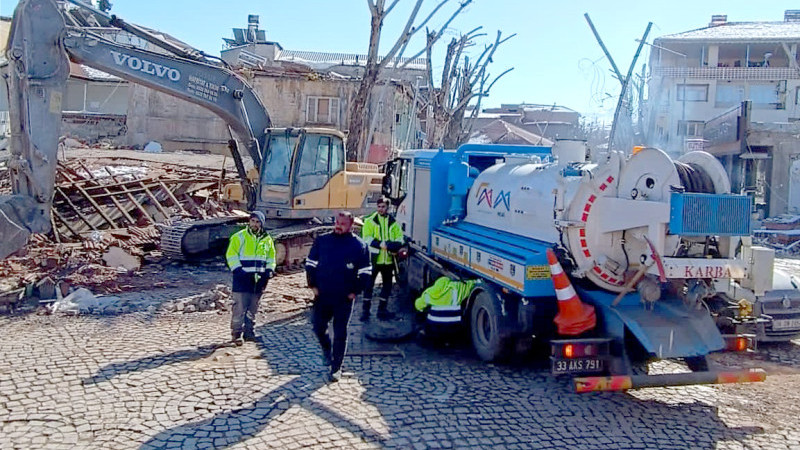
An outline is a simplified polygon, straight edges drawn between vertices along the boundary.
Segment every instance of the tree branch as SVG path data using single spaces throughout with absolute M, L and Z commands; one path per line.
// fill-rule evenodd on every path
M 417 0 L 417 1 L 404 27 L 403 31 L 398 39 L 388 53 L 384 57 L 378 65 L 379 69 L 385 68 L 389 61 L 393 59 L 398 50 L 405 47 L 410 39 L 420 28 L 413 27 L 414 22 L 424 0 Z
M 435 35 L 433 41 L 428 45 L 432 46 L 440 38 L 444 31 L 454 19 L 457 15 L 461 13 L 464 8 L 472 2 L 472 0 L 464 0 L 459 7 L 451 16 L 447 21 L 439 30 Z M 408 59 L 411 60 L 415 59 L 424 53 L 426 53 L 426 49 L 422 49 L 413 56 Z

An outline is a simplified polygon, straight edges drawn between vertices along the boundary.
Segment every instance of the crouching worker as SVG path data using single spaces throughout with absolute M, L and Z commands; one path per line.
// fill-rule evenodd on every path
M 471 292 L 477 281 L 476 280 L 454 281 L 444 276 L 437 279 L 433 285 L 424 290 L 420 297 L 415 300 L 415 308 L 424 318 L 424 334 L 430 339 L 431 343 L 443 343 L 462 330 L 462 311 L 461 304 Z
M 268 280 L 273 276 L 276 265 L 273 238 L 265 231 L 265 215 L 259 211 L 255 211 L 250 214 L 248 226 L 244 229 L 231 236 L 226 254 L 227 263 L 232 273 L 232 289 L 233 303 L 231 323 L 232 342 L 239 347 L 245 341 L 255 342 L 254 326 L 260 298 L 267 285 Z

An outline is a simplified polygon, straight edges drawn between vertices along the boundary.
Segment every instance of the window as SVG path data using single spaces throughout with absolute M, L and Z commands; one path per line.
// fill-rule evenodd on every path
M 715 103 L 715 107 L 728 107 L 740 104 L 745 98 L 745 89 L 744 85 L 728 84 L 718 84 L 716 90 Z
M 292 154 L 297 142 L 297 136 L 292 136 L 288 134 L 282 135 L 271 135 L 267 146 L 268 150 L 264 161 L 265 168 L 263 181 L 265 185 L 274 184 L 288 186 L 290 174 Z
M 306 121 L 310 123 L 325 124 L 338 126 L 339 122 L 339 98 L 323 97 L 308 97 Z
M 708 101 L 708 85 L 686 85 L 682 84 L 677 86 L 677 101 L 683 101 L 692 102 L 704 102 Z
M 342 142 L 338 137 L 326 135 L 307 134 L 304 141 L 296 176 L 294 196 L 323 188 L 329 180 L 330 176 L 344 169 L 345 160 Z
M 678 121 L 678 136 L 697 137 L 703 137 L 704 121 Z
M 753 104 L 753 108 L 764 109 L 784 109 L 784 104 L 781 98 L 780 85 L 772 84 L 754 84 L 750 86 L 749 97 Z
M 345 166 L 345 155 L 343 143 L 339 138 L 333 138 L 331 142 L 331 165 L 330 172 L 331 176 L 332 176 L 339 172 L 344 170 Z

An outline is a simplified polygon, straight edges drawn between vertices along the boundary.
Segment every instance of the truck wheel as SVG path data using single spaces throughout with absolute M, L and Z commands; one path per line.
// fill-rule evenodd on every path
M 471 337 L 474 349 L 480 358 L 485 361 L 494 361 L 500 359 L 505 356 L 506 350 L 505 342 L 500 335 L 500 313 L 499 306 L 492 295 L 488 292 L 482 291 L 475 299 L 471 309 L 470 319 Z
M 707 357 L 703 356 L 699 356 L 697 357 L 688 357 L 684 359 L 684 360 L 688 367 L 692 372 L 704 372 L 709 370 L 709 367 Z

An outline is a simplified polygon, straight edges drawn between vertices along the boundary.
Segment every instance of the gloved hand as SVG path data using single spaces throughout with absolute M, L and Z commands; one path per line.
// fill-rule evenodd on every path
M 389 241 L 385 244 L 387 249 L 390 253 L 396 253 L 399 251 L 403 244 L 400 242 L 395 242 Z
M 275 275 L 274 271 L 271 269 L 267 269 L 267 270 L 264 275 L 264 278 L 269 279 L 273 278 Z
M 370 244 L 371 247 L 380 249 L 381 247 L 382 241 L 381 241 L 377 239 L 373 239 Z
M 263 292 L 266 287 L 268 279 L 266 276 L 261 276 L 255 284 L 255 293 L 259 293 Z

